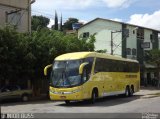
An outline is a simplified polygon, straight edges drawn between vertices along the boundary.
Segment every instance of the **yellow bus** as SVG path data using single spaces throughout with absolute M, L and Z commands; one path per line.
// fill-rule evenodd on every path
M 128 96 L 132 96 L 135 92 L 139 91 L 140 87 L 140 74 L 139 65 L 138 61 L 114 56 L 106 54 L 104 54 L 93 52 L 77 52 L 73 53 L 69 53 L 61 55 L 55 58 L 53 64 L 49 65 L 44 68 L 44 74 L 47 75 L 47 69 L 51 67 L 50 82 L 49 93 L 51 101 L 52 100 L 59 100 L 64 101 L 68 104 L 71 101 L 78 101 L 88 99 L 93 103 L 94 103 L 96 99 L 101 97 L 115 95 L 123 94 L 128 97 Z

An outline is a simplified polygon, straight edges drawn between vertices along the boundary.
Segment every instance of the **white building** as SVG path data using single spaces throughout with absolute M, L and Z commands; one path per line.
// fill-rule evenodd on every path
M 96 40 L 95 45 L 95 50 L 107 50 L 107 53 L 111 54 L 111 46 L 114 46 L 112 47 L 113 53 L 113 55 L 119 55 L 123 57 L 133 59 L 137 59 L 142 67 L 145 65 L 146 68 L 155 68 L 150 65 L 146 64 L 144 54 L 145 56 L 145 52 L 152 49 L 160 49 L 160 42 L 158 38 L 158 33 L 160 33 L 160 31 L 153 29 L 135 25 L 121 22 L 106 19 L 98 18 L 97 18 L 93 20 L 84 25 L 80 28 L 78 30 L 78 37 L 88 38 L 91 35 L 96 34 L 95 36 Z M 143 71 L 146 70 L 142 68 L 143 76 L 152 77 L 153 77 L 153 73 L 156 73 L 153 71 L 154 72 Z

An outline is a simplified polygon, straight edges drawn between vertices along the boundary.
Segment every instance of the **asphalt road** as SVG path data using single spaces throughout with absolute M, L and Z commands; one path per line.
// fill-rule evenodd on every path
M 41 117 L 43 117 L 47 113 L 56 114 L 61 113 L 60 116 L 65 117 L 67 117 L 67 115 L 63 115 L 62 113 L 77 113 L 79 114 L 75 116 L 81 117 L 85 115 L 85 114 L 89 114 L 92 113 L 92 118 L 96 118 L 96 115 L 98 115 L 98 113 L 103 114 L 110 113 L 113 117 L 112 113 L 114 113 L 115 117 L 119 117 L 119 113 L 124 113 L 128 115 L 130 117 L 134 113 L 138 113 L 142 114 L 147 113 L 160 113 L 160 97 L 159 95 L 155 95 L 156 93 L 160 93 L 160 90 L 141 90 L 141 91 L 135 94 L 134 96 L 126 98 L 119 96 L 107 97 L 102 99 L 98 99 L 96 103 L 95 104 L 91 104 L 87 101 L 75 102 L 73 102 L 69 105 L 67 105 L 63 102 L 58 102 L 46 100 L 27 102 L 5 102 L 1 105 L 1 109 L 2 113 L 42 113 Z M 52 115 L 48 116 L 51 117 L 51 116 Z M 117 113 L 118 115 L 115 114 Z M 159 117 L 160 119 L 160 114 Z

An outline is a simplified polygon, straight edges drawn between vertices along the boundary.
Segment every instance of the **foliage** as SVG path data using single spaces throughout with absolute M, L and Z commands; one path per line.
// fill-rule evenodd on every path
M 47 28 L 48 23 L 49 25 L 50 19 L 47 18 L 43 16 L 32 16 L 32 17 L 31 21 L 32 25 L 31 29 L 35 31 L 38 29 Z
M 156 64 L 154 65 L 160 66 L 160 50 L 156 49 L 155 49 L 153 50 L 152 50 L 148 52 L 146 57 L 147 57 L 149 63 Z
M 51 64 L 56 56 L 66 53 L 70 52 L 89 51 L 94 51 L 94 47 L 95 37 L 91 36 L 89 40 L 83 39 L 78 39 L 76 35 L 66 35 L 62 32 L 51 30 L 47 28 L 40 29 L 36 31 L 32 32 L 31 36 L 27 34 L 17 33 L 14 29 L 6 28 L 4 30 L 0 29 L 0 72 L 1 70 L 0 77 L 3 79 L 15 80 L 18 79 L 31 79 L 32 81 L 40 79 L 42 79 L 43 75 L 43 69 L 46 65 Z
M 65 29 L 63 30 L 72 30 L 72 24 L 74 23 L 78 23 L 79 20 L 75 18 L 69 18 L 64 24 L 63 28 Z
M 30 68 L 28 65 L 27 68 L 25 63 L 32 62 L 32 59 L 26 59 L 26 55 L 28 51 L 28 46 L 27 37 L 25 35 L 21 34 L 18 33 L 14 31 L 14 29 L 7 28 L 3 30 L 1 28 L 0 31 L 0 72 L 1 70 L 0 77 L 3 79 L 9 79 L 22 78 L 22 76 L 30 75 L 29 74 L 33 71 L 28 69 L 30 69 Z
M 160 79 L 160 74 L 159 76 L 160 68 L 160 50 L 156 49 L 152 50 L 147 53 L 146 54 L 147 62 L 152 64 L 156 66 L 157 66 L 157 74 L 159 81 Z
M 103 49 L 105 50 L 98 50 L 95 52 L 102 53 L 106 53 L 107 51 L 107 49 Z

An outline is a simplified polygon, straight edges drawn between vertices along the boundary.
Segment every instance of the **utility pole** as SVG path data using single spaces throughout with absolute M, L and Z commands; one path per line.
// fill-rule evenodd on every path
M 111 31 L 111 55 L 113 55 L 113 31 Z
M 55 23 L 54 30 L 58 30 L 58 16 L 56 10 L 55 12 Z
M 111 54 L 112 56 L 114 51 L 113 50 L 113 33 L 122 32 L 122 30 L 118 30 L 120 31 L 111 31 Z

